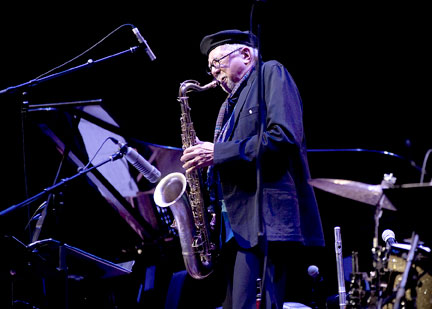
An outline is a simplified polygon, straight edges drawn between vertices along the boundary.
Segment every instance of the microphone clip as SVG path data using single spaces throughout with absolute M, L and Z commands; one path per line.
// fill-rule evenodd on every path
M 119 146 L 119 150 L 111 156 L 110 155 L 110 160 L 113 161 L 117 160 L 121 158 L 127 154 L 128 148 L 127 144 L 119 142 L 118 140 L 112 137 L 109 137 L 110 140 L 115 144 Z
M 109 157 L 110 161 L 115 161 L 122 158 L 124 155 L 124 153 L 120 150 L 118 151 Z
M 123 155 L 127 154 L 128 150 L 128 145 L 126 143 L 122 144 L 124 143 L 119 143 L 120 147 L 119 152 Z

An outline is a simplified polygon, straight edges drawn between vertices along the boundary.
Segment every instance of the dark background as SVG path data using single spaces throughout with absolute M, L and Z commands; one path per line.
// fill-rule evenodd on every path
M 152 63 L 142 50 L 135 54 L 126 54 L 28 88 L 22 88 L 0 95 L 2 114 L 1 129 L 3 133 L 1 210 L 18 203 L 52 185 L 60 158 L 54 146 L 33 124 L 44 121 L 46 115 L 21 114 L 22 101 L 27 100 L 33 104 L 95 99 L 102 99 L 104 106 L 118 122 L 127 135 L 146 142 L 181 148 L 178 94 L 179 83 L 188 79 L 196 79 L 203 85 L 211 80 L 205 73 L 206 59 L 199 51 L 199 42 L 204 35 L 228 28 L 247 29 L 259 23 L 261 27 L 262 56 L 264 60 L 277 59 L 287 67 L 297 84 L 303 100 L 305 125 L 312 177 L 348 179 L 373 184 L 381 183 L 384 173 L 394 173 L 399 184 L 420 182 L 420 166 L 430 146 L 429 100 L 430 68 L 430 29 L 426 5 L 387 2 L 379 4 L 359 2 L 342 5 L 294 1 L 268 1 L 257 4 L 252 15 L 253 0 L 209 2 L 202 1 L 152 2 L 127 1 L 101 4 L 72 2 L 55 6 L 36 4 L 15 4 L 4 7 L 1 20 L 0 89 L 22 84 L 77 56 L 123 24 L 133 24 L 139 29 L 158 58 Z M 61 237 L 73 245 L 113 261 L 128 259 L 124 253 L 133 251 L 140 242 L 135 234 L 107 204 L 91 202 L 98 195 L 84 185 L 67 187 L 65 201 L 68 216 L 60 218 L 61 233 L 54 227 L 50 236 Z M 336 294 L 333 228 L 341 225 L 345 257 L 353 250 L 360 250 L 364 271 L 370 271 L 374 208 L 368 205 L 316 190 L 327 240 L 326 252 L 315 263 L 321 266 Z M 219 89 L 193 95 L 190 101 L 195 128 L 201 140 L 211 140 L 216 114 L 225 94 Z M 122 27 L 89 52 L 53 73 L 111 55 L 138 44 L 130 27 Z M 2 234 L 18 236 L 24 243 L 28 243 L 25 228 L 28 219 L 23 212 L 4 219 Z M 379 229 L 393 228 L 400 239 L 409 237 L 413 220 L 403 221 L 396 214 L 385 212 Z M 414 216 L 421 216 L 431 204 L 429 199 L 403 206 L 412 208 Z M 316 151 L 314 150 L 359 149 L 380 151 Z M 72 167 L 62 177 L 72 176 L 75 172 Z M 397 155 L 383 154 L 383 150 Z

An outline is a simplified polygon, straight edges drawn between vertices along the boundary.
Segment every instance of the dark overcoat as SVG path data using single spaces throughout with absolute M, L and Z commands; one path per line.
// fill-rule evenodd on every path
M 257 69 L 252 72 L 240 92 L 235 107 L 232 131 L 225 142 L 214 144 L 214 167 L 218 169 L 230 224 L 236 240 L 242 248 L 249 248 L 257 245 L 260 232 L 264 234 L 268 241 L 297 241 L 309 246 L 324 246 L 324 239 L 319 211 L 313 189 L 308 182 L 310 176 L 303 124 L 303 110 L 301 98 L 296 85 L 286 68 L 277 61 L 269 61 L 262 64 L 262 75 L 265 110 L 265 126 L 261 141 L 262 203 L 258 205 L 258 197 L 256 167 L 258 136 L 260 125 Z

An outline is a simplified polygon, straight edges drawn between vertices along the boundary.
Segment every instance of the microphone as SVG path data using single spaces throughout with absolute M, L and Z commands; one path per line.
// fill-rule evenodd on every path
M 314 265 L 310 265 L 308 268 L 308 275 L 314 279 L 315 281 L 318 277 L 319 280 L 319 274 L 320 276 L 319 269 L 318 267 Z
M 310 303 L 309 306 L 315 309 L 321 308 L 325 308 L 326 301 L 325 290 L 324 288 L 325 286 L 324 280 L 322 276 L 319 272 L 319 268 L 315 265 L 310 265 L 307 270 L 308 274 L 312 279 Z
M 157 58 L 156 57 L 152 51 L 147 43 L 147 42 L 136 27 L 134 25 L 132 29 L 132 30 L 135 35 L 137 38 L 139 43 L 144 45 L 145 46 L 145 50 L 151 61 L 153 61 Z
M 136 151 L 132 148 L 123 143 L 120 142 L 114 138 L 110 137 L 111 140 L 116 144 L 120 146 L 120 152 L 124 154 L 126 159 L 130 163 L 141 173 L 142 173 L 145 178 L 152 183 L 156 182 L 160 179 L 161 175 L 160 171 L 152 165 L 143 157 Z
M 382 238 L 386 243 L 388 246 L 392 246 L 394 244 L 398 242 L 395 239 L 395 234 L 392 230 L 388 229 L 385 229 L 382 234 Z

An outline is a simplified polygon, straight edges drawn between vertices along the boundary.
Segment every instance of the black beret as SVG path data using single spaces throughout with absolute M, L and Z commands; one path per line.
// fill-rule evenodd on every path
M 205 36 L 202 40 L 200 46 L 201 53 L 207 56 L 212 50 L 218 46 L 226 44 L 242 44 L 247 45 L 253 47 L 257 47 L 257 40 L 256 36 L 248 31 L 242 31 L 234 29 L 232 30 L 226 30 Z

